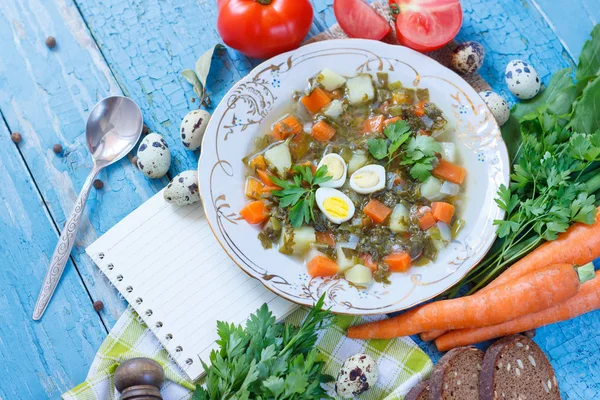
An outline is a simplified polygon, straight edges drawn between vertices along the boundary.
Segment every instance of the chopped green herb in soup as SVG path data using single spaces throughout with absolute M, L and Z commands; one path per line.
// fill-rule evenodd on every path
M 312 276 L 343 276 L 354 285 L 364 286 L 373 281 L 388 282 L 389 274 L 406 272 L 411 266 L 419 266 L 435 260 L 437 253 L 455 237 L 464 224 L 457 214 L 463 191 L 466 170 L 460 166 L 454 143 L 440 140 L 448 124 L 442 112 L 429 98 L 429 90 L 406 88 L 398 81 L 390 82 L 386 73 L 378 73 L 375 78 L 367 74 L 344 77 L 327 68 L 310 80 L 305 92 L 290 94 L 291 111 L 280 117 L 265 134 L 256 138 L 251 154 L 244 159 L 247 169 L 245 194 L 251 201 L 239 212 L 246 221 L 261 227 L 259 239 L 265 249 L 276 249 L 284 254 L 306 260 L 307 273 Z

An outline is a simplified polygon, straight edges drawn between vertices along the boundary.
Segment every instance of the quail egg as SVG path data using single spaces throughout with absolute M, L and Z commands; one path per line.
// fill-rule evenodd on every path
M 525 100 L 530 99 L 537 95 L 541 88 L 541 84 L 539 76 L 536 70 L 531 65 L 524 61 L 520 60 L 513 60 L 508 63 L 505 72 L 505 79 L 509 89 L 517 98 Z
M 343 158 L 339 155 L 334 153 L 326 154 L 319 163 L 318 167 L 325 165 L 327 168 L 327 176 L 331 176 L 331 180 L 325 182 L 320 184 L 321 187 L 325 187 L 338 188 L 344 185 L 347 175 L 347 166 Z
M 196 170 L 189 170 L 182 172 L 173 178 L 173 179 L 167 186 L 163 194 L 166 201 L 178 206 L 182 206 L 195 203 L 200 200 L 198 181 L 198 174 Z
M 201 145 L 204 133 L 208 124 L 211 115 L 206 110 L 193 110 L 186 115 L 182 121 L 180 129 L 180 134 L 183 145 L 189 150 L 197 150 Z
M 344 362 L 337 377 L 335 386 L 337 394 L 344 398 L 352 398 L 365 392 L 376 385 L 378 377 L 378 368 L 374 359 L 370 355 L 360 353 L 349 357 Z
M 336 189 L 330 188 L 318 188 L 315 194 L 315 198 L 317 205 L 326 218 L 333 223 L 340 224 L 349 220 L 354 216 L 355 211 L 355 207 L 351 199 L 347 195 Z
M 505 99 L 498 94 L 489 90 L 480 92 L 479 94 L 486 104 L 490 109 L 497 122 L 500 126 L 504 125 L 510 116 L 510 110 L 508 105 Z
M 372 165 L 367 165 L 359 169 L 350 176 L 350 186 L 356 193 L 365 194 L 373 193 L 384 188 L 386 183 L 386 172 L 384 167 L 376 164 L 370 164 Z
M 471 74 L 477 71 L 482 66 L 485 55 L 485 52 L 481 44 L 473 41 L 469 41 L 458 45 L 453 51 L 451 57 L 451 68 L 462 74 Z
M 162 136 L 156 133 L 151 133 L 146 135 L 139 145 L 137 153 L 137 166 L 147 177 L 156 179 L 164 176 L 167 172 L 171 163 L 171 154 L 168 145 Z

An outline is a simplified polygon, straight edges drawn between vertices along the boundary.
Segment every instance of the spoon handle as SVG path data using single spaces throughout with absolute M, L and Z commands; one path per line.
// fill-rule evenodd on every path
M 43 282 L 42 287 L 33 314 L 33 320 L 40 320 L 47 307 L 60 279 L 70 255 L 88 196 L 94 180 L 101 168 L 95 165 L 85 182 L 73 209 L 65 224 L 51 259 L 48 271 Z

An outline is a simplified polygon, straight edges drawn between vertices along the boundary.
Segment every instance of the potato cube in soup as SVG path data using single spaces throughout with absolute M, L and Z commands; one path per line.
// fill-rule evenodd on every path
M 264 153 L 264 157 L 268 164 L 273 167 L 281 178 L 284 178 L 292 165 L 292 160 L 290 151 L 289 147 L 287 143 L 281 143 L 270 148 Z
M 333 101 L 322 110 L 323 114 L 333 119 L 337 119 L 344 111 L 343 108 L 343 104 L 340 100 L 334 99 Z
M 284 247 L 285 243 L 293 240 L 292 252 L 295 255 L 301 256 L 306 254 L 310 249 L 312 244 L 316 243 L 316 232 L 314 228 L 309 226 L 303 226 L 290 230 L 284 230 L 281 239 L 280 248 Z
M 369 284 L 372 280 L 372 273 L 371 269 L 361 264 L 358 264 L 345 271 L 344 275 L 347 280 L 352 283 L 358 285 L 365 285 Z
M 329 91 L 332 91 L 341 87 L 346 83 L 346 78 L 340 75 L 328 68 L 324 68 L 316 77 L 317 82 L 323 86 L 323 88 Z
M 456 160 L 456 147 L 455 143 L 449 142 L 441 142 L 440 144 L 442 147 L 442 158 L 446 160 L 451 162 L 455 162 Z
M 375 94 L 374 88 L 371 76 L 366 74 L 354 77 L 347 80 L 346 84 L 348 96 L 350 103 L 355 105 L 365 103 L 373 99 Z

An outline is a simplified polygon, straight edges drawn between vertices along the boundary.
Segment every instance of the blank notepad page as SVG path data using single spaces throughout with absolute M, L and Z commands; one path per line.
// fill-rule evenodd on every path
M 245 273 L 231 260 L 214 237 L 203 211 L 201 203 L 180 207 L 167 204 L 161 191 L 125 218 L 85 250 L 89 255 L 150 328 L 177 363 L 192 380 L 198 379 L 204 372 L 199 358 L 208 364 L 210 351 L 216 347 L 215 342 L 217 338 L 216 324 L 217 320 L 241 324 L 265 302 L 279 320 L 294 310 L 295 306 L 264 288 L 262 284 Z

